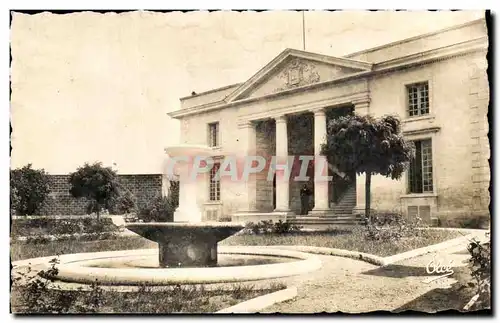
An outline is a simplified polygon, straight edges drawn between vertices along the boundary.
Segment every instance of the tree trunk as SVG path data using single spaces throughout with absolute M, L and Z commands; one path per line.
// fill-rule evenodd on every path
M 368 222 L 369 220 L 370 222 L 370 212 L 371 204 L 370 206 L 371 200 L 371 172 L 366 172 L 365 189 L 365 216 Z

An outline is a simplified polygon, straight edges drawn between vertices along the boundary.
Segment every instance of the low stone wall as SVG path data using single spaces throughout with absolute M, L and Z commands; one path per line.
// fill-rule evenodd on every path
M 46 204 L 41 210 L 41 215 L 64 215 L 68 214 L 77 215 L 81 215 L 86 214 L 86 208 L 88 204 L 88 200 L 84 199 L 77 199 L 71 196 L 69 192 L 70 187 L 69 180 L 69 175 L 49 175 L 51 179 L 51 192 L 48 200 Z M 154 197 L 162 194 L 162 174 L 138 174 L 136 175 L 119 175 L 119 178 L 124 187 L 131 191 L 137 199 L 137 203 L 139 207 L 144 206 Z

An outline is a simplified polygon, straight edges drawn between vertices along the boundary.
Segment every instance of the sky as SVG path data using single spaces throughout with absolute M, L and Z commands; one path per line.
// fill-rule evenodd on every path
M 167 113 L 181 108 L 179 98 L 189 95 L 193 91 L 200 92 L 227 85 L 245 81 L 286 48 L 304 49 L 302 13 L 293 11 L 269 11 L 265 12 L 189 12 L 157 13 L 149 12 L 111 13 L 103 14 L 86 12 L 58 15 L 47 13 L 32 15 L 14 14 L 11 26 L 11 98 L 12 146 L 11 167 L 16 168 L 32 162 L 34 168 L 43 168 L 51 174 L 67 174 L 87 162 L 100 161 L 124 174 L 162 173 L 165 158 L 164 147 L 178 143 L 180 127 L 178 121 L 168 117 Z M 421 12 L 316 11 L 305 13 L 305 50 L 319 53 L 338 56 L 399 40 L 483 17 L 485 13 L 476 11 L 446 12 Z

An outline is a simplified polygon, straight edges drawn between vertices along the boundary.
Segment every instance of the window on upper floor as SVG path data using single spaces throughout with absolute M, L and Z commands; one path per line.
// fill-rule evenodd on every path
M 219 123 L 217 122 L 212 123 L 208 124 L 208 145 L 211 147 L 219 147 L 220 144 L 219 139 L 220 141 L 219 130 Z
M 423 82 L 407 85 L 408 103 L 408 116 L 412 117 L 415 116 L 419 116 L 429 114 L 429 87 L 428 82 Z
M 217 173 L 220 168 L 220 163 L 216 162 L 213 166 L 210 171 L 209 194 L 209 200 L 212 201 L 220 201 L 221 186 L 220 185 L 220 178 L 216 178 Z
M 426 139 L 424 140 L 418 140 L 414 141 L 416 151 L 415 158 L 410 162 L 410 166 L 408 174 L 409 193 L 433 193 L 433 183 L 432 148 L 432 143 L 431 139 Z

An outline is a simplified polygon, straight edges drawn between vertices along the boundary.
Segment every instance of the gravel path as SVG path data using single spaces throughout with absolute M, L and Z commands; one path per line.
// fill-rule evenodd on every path
M 426 272 L 426 265 L 433 259 L 439 260 L 445 265 L 452 259 L 454 267 L 466 265 L 462 262 L 469 257 L 462 245 L 451 249 L 429 254 L 392 264 L 383 268 L 360 261 L 346 258 L 327 256 L 319 256 L 323 263 L 323 267 L 319 271 L 290 279 L 286 283 L 297 285 L 298 289 L 298 296 L 294 300 L 274 305 L 262 311 L 264 313 L 312 313 L 325 312 L 332 313 L 338 311 L 348 313 L 361 313 L 380 310 L 385 311 L 393 311 L 420 296 L 436 288 L 447 288 L 456 281 L 451 278 L 442 278 L 428 283 L 424 281 L 430 277 Z

